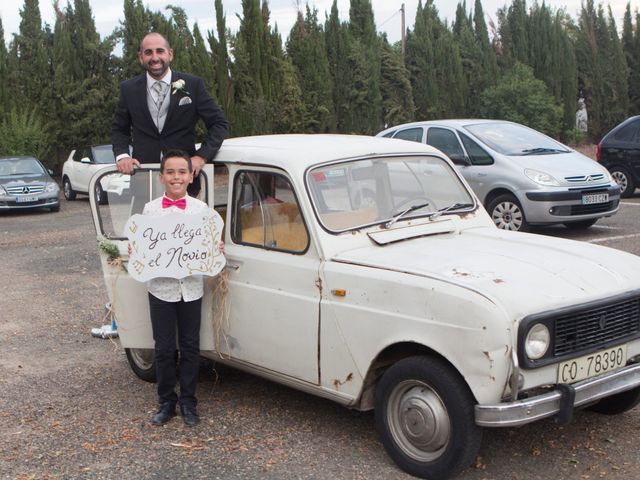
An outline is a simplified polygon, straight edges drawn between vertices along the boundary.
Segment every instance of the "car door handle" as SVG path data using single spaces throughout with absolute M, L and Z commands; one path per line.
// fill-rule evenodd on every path
M 239 270 L 240 266 L 239 264 L 231 263 L 227 262 L 225 268 L 225 269 L 232 270 L 236 271 Z

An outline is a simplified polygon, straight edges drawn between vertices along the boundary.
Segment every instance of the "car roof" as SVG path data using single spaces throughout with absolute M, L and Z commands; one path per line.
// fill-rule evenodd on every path
M 5 160 L 13 160 L 28 159 L 37 160 L 35 157 L 26 155 L 20 155 L 16 156 L 10 156 L 0 157 L 0 161 Z
M 289 134 L 287 135 L 270 135 L 232 138 L 225 140 L 218 154 L 215 158 L 215 162 L 244 163 L 278 167 L 303 171 L 311 166 L 335 160 L 342 160 L 370 156 L 374 156 L 422 154 L 434 154 L 441 157 L 441 153 L 428 145 L 401 140 L 353 135 L 311 134 Z
M 507 120 L 485 119 L 445 119 L 441 120 L 435 120 L 419 121 L 402 124 L 387 128 L 377 135 L 383 135 L 386 133 L 402 128 L 427 126 L 432 125 L 439 125 L 457 128 L 461 128 L 468 125 L 481 124 L 488 124 L 495 123 L 493 124 L 515 123 Z

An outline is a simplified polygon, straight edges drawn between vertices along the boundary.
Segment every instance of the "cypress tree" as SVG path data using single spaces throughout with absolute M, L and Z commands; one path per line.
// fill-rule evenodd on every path
M 49 51 L 47 39 L 43 29 L 38 0 L 24 0 L 24 6 L 20 11 L 21 18 L 18 35 L 14 38 L 17 56 L 16 71 L 16 77 L 20 79 L 16 92 L 27 104 L 31 104 L 38 109 L 45 110 L 51 94 L 50 79 L 48 60 Z
M 475 0 L 473 20 L 474 33 L 478 44 L 482 52 L 483 76 L 484 78 L 482 83 L 488 86 L 493 85 L 497 82 L 499 75 L 496 54 L 489 38 L 487 26 L 485 21 L 483 8 L 480 0 Z
M 376 133 L 382 128 L 382 97 L 380 91 L 381 70 L 380 43 L 376 31 L 372 7 L 370 0 L 351 0 L 349 15 L 350 20 L 349 27 L 354 42 L 360 42 L 365 58 L 365 63 L 368 71 L 364 87 L 367 99 L 365 104 L 366 110 L 360 113 L 361 125 L 358 132 L 372 134 Z
M 465 116 L 473 116 L 477 115 L 479 105 L 480 93 L 488 86 L 485 79 L 485 66 L 483 60 L 484 55 L 478 42 L 474 34 L 470 20 L 466 13 L 465 3 L 458 3 L 456 11 L 456 19 L 453 25 L 453 31 L 454 37 L 459 48 L 463 73 L 465 81 L 463 85 L 463 97 L 465 101 Z
M 332 82 L 333 109 L 335 113 L 336 131 L 345 133 L 357 131 L 357 125 L 346 124 L 350 109 L 349 93 L 351 89 L 350 81 L 353 73 L 349 65 L 349 57 L 351 53 L 351 40 L 348 27 L 345 23 L 340 22 L 337 4 L 337 0 L 334 0 L 329 16 L 325 23 L 325 31 L 326 47 L 329 71 Z
M 215 0 L 216 22 L 218 37 L 217 41 L 211 32 L 209 34 L 209 42 L 215 62 L 214 70 L 215 74 L 215 89 L 219 103 L 226 116 L 229 120 L 233 132 L 234 117 L 233 100 L 234 94 L 230 76 L 230 62 L 227 47 L 227 35 L 226 20 L 222 5 L 222 0 Z
M 10 76 L 9 67 L 9 58 L 8 53 L 4 39 L 4 30 L 1 17 L 0 18 L 0 123 L 6 114 L 10 109 L 10 97 L 11 99 L 9 80 Z
M 385 38 L 382 43 L 381 54 L 381 87 L 383 118 L 385 127 L 413 121 L 415 109 L 411 85 L 408 73 L 402 61 L 401 53 L 397 49 L 393 49 L 388 43 Z
M 588 0 L 582 6 L 578 24 L 576 44 L 575 45 L 579 79 L 584 94 L 589 116 L 589 134 L 593 139 L 597 139 L 626 117 L 628 94 L 626 72 L 626 63 L 622 52 L 622 48 L 611 13 L 607 21 L 602 5 L 595 9 L 593 0 Z
M 304 131 L 318 133 L 330 132 L 335 130 L 335 117 L 333 111 L 333 101 L 331 87 L 331 80 L 323 30 L 318 22 L 316 9 L 311 10 L 307 5 L 305 18 L 300 11 L 297 21 L 292 28 L 287 43 L 287 53 L 295 69 L 302 93 L 305 114 Z
M 625 56 L 628 67 L 629 110 L 631 114 L 640 114 L 640 31 L 637 30 L 640 28 L 640 13 L 636 12 L 636 17 L 635 34 L 631 12 L 630 3 L 627 3 L 623 23 L 622 43 Z
M 214 64 L 213 63 L 212 57 L 206 49 L 205 43 L 197 23 L 195 23 L 193 29 L 193 37 L 194 43 L 193 48 L 190 54 L 191 64 L 190 73 L 202 77 L 209 92 L 215 97 L 217 97 L 216 92 Z
M 124 0 L 124 20 L 121 24 L 121 31 L 123 46 L 123 54 L 121 79 L 130 78 L 141 73 L 141 68 L 138 59 L 139 48 L 142 38 L 151 30 L 151 26 L 149 14 L 143 5 L 141 0 Z

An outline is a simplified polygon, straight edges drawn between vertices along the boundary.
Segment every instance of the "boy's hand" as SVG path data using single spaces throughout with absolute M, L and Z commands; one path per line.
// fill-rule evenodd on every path
M 128 256 L 130 257 L 132 253 L 132 247 L 130 242 L 128 242 Z
M 224 254 L 225 246 L 224 241 L 220 241 L 218 244 L 219 249 L 222 254 Z

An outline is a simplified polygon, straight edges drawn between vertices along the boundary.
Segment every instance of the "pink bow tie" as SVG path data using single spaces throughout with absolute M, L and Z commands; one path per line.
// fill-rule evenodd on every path
M 172 206 L 175 206 L 179 208 L 184 210 L 186 207 L 186 198 L 182 198 L 177 200 L 172 200 L 167 197 L 163 197 L 162 202 L 162 208 L 168 208 Z

